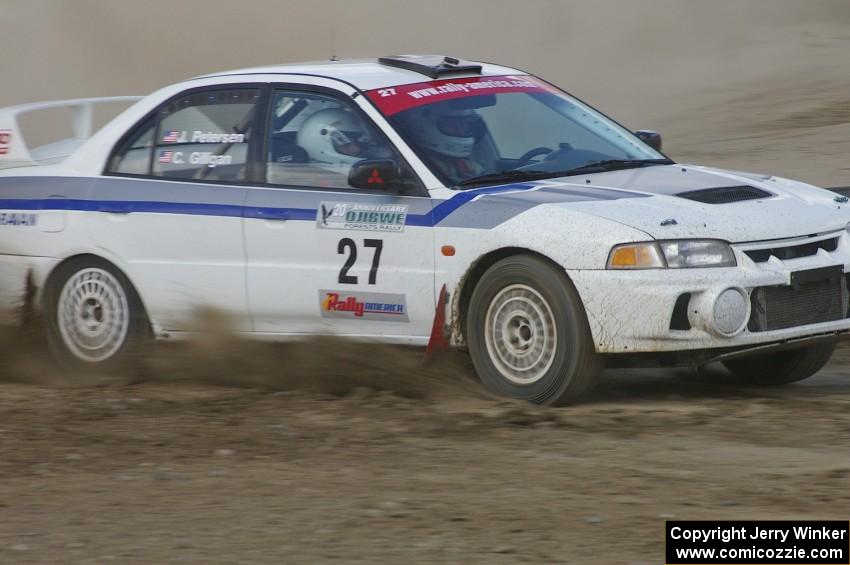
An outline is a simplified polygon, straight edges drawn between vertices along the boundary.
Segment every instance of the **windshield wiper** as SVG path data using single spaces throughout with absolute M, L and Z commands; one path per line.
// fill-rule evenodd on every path
M 539 180 L 591 172 L 601 172 L 655 165 L 674 164 L 672 160 L 664 158 L 662 159 L 610 159 L 595 161 L 569 170 L 553 171 L 525 170 L 508 170 L 495 173 L 490 173 L 464 180 L 455 185 L 459 188 L 491 183 Z
M 563 173 L 555 172 L 539 171 L 507 170 L 499 172 L 486 174 L 464 180 L 457 183 L 455 187 L 468 187 L 482 184 L 534 180 L 538 180 L 558 176 Z
M 660 159 L 610 159 L 594 161 L 578 167 L 564 171 L 560 173 L 563 176 L 592 172 L 600 172 L 611 171 L 620 169 L 635 168 L 652 165 L 667 165 L 675 163 L 671 159 L 664 158 Z

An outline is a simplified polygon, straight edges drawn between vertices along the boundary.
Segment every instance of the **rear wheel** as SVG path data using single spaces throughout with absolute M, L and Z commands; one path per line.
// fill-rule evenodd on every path
M 467 314 L 467 339 L 473 363 L 483 384 L 497 394 L 541 404 L 562 405 L 575 400 L 592 389 L 602 368 L 601 358 L 596 354 L 581 301 L 576 291 L 564 272 L 538 257 L 521 255 L 502 259 L 487 270 L 473 291 Z
M 749 384 L 767 386 L 774 386 L 786 384 L 802 380 L 814 375 L 828 363 L 836 346 L 836 341 L 830 341 L 806 347 L 753 356 L 723 362 L 724 366 L 737 377 L 743 380 Z
M 149 325 L 140 301 L 134 289 L 124 275 L 108 262 L 95 258 L 79 258 L 62 265 L 52 278 L 47 290 L 45 309 L 48 340 L 51 350 L 60 361 L 81 365 L 98 365 L 116 362 L 124 358 L 148 336 Z

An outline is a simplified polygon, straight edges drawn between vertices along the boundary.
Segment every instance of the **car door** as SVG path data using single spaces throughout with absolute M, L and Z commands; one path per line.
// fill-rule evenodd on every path
M 105 254 L 119 262 L 139 291 L 151 317 L 165 332 L 192 329 L 191 321 L 199 307 L 213 308 L 230 316 L 236 321 L 236 329 L 250 331 L 245 284 L 245 264 L 242 217 L 255 126 L 256 114 L 263 88 L 253 85 L 230 85 L 223 87 L 194 89 L 183 93 L 163 104 L 120 141 L 109 162 L 105 176 L 95 181 L 92 197 L 96 213 L 89 215 L 89 231 Z
M 372 189 L 355 189 L 347 182 L 352 165 L 370 159 L 392 160 L 408 171 L 397 151 L 356 104 L 332 91 L 290 86 L 275 89 L 269 99 L 263 185 L 249 188 L 246 202 L 245 235 L 249 305 L 256 331 L 278 334 L 332 333 L 337 335 L 378 336 L 400 342 L 421 341 L 429 335 L 435 310 L 433 236 L 430 225 L 431 201 L 410 172 L 404 172 L 408 191 L 386 190 L 378 181 Z

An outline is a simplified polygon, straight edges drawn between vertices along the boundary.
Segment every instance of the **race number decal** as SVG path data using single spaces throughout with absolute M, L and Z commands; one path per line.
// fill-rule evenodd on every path
M 354 266 L 357 260 L 357 246 L 354 240 L 350 238 L 344 238 L 339 241 L 337 248 L 337 253 L 341 255 L 348 255 L 339 273 L 338 282 L 341 284 L 358 284 L 358 277 L 347 273 Z M 383 247 L 383 240 L 375 239 L 365 239 L 363 242 L 363 247 L 374 249 L 368 280 L 368 284 L 372 285 L 376 284 L 381 255 Z
M 355 242 L 349 238 L 345 238 L 340 240 L 338 246 L 338 254 L 344 254 L 347 252 L 348 256 L 339 273 L 338 282 L 341 284 L 358 284 L 358 277 L 349 275 L 348 272 L 354 265 L 357 258 L 357 250 Z

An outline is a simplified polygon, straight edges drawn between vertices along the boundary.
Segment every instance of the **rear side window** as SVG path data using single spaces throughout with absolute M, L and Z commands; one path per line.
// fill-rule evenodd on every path
M 110 163 L 109 172 L 125 174 L 145 175 L 150 173 L 150 165 L 151 149 L 153 145 L 154 130 L 156 126 L 156 118 L 149 118 L 139 126 L 123 142 L 114 153 Z
M 258 88 L 221 90 L 197 91 L 172 100 L 160 108 L 153 119 L 138 126 L 138 131 L 131 134 L 115 153 L 109 172 L 150 175 L 154 177 L 188 180 L 242 181 L 246 179 L 249 156 L 249 148 L 253 134 L 255 113 L 260 94 Z

